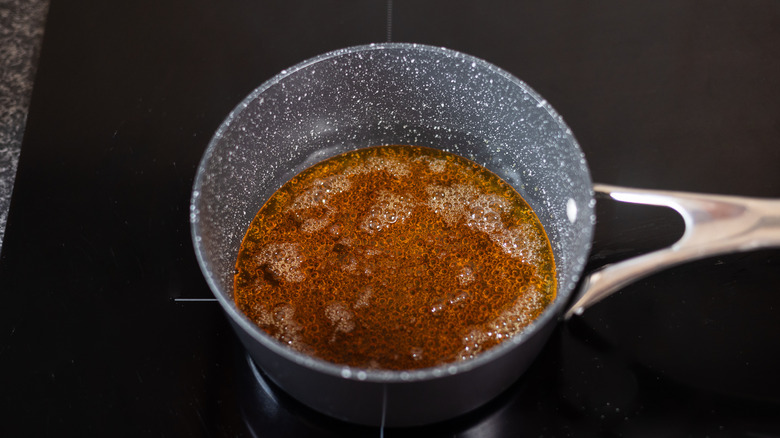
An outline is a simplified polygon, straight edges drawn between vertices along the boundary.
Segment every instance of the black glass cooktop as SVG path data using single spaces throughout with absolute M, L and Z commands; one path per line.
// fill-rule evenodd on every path
M 415 429 L 380 430 L 341 423 L 308 410 L 286 397 L 249 364 L 198 269 L 190 241 L 188 203 L 196 166 L 215 128 L 245 95 L 280 70 L 319 53 L 351 45 L 391 40 L 444 46 L 484 58 L 525 80 L 556 108 L 578 137 L 597 182 L 639 187 L 780 198 L 780 4 L 773 1 L 540 2 L 392 1 L 110 1 L 52 1 L 0 262 L 0 388 L 1 436 L 423 436 L 427 437 L 524 436 L 780 436 L 780 251 L 768 250 L 706 259 L 645 278 L 558 328 L 532 368 L 504 394 L 476 412 L 449 422 Z M 682 231 L 682 221 L 666 209 L 620 205 L 602 199 L 597 206 L 599 221 L 588 270 L 672 243 Z

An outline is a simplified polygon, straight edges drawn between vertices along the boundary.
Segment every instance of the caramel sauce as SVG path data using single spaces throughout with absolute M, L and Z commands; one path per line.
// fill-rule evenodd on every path
M 234 285 L 236 305 L 264 331 L 290 347 L 334 363 L 357 367 L 402 370 L 421 368 L 470 358 L 513 336 L 531 323 L 556 296 L 554 259 L 548 238 L 533 211 L 514 189 L 490 171 L 464 158 L 434 149 L 401 145 L 373 147 L 349 152 L 314 165 L 281 187 L 258 212 L 245 236 L 238 255 Z

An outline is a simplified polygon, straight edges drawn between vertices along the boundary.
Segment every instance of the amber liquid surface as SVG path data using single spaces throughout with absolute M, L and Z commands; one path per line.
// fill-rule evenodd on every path
M 423 368 L 470 358 L 513 336 L 533 321 L 555 297 L 556 287 L 554 259 L 547 235 L 532 210 L 514 189 L 490 171 L 464 158 L 434 149 L 401 145 L 366 148 L 339 155 L 309 168 L 281 187 L 258 212 L 245 236 L 236 262 L 235 304 L 264 331 L 290 347 L 334 363 L 367 368 L 400 370 Z

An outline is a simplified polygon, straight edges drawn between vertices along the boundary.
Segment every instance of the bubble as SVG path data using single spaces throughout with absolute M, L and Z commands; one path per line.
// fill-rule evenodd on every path
M 388 210 L 385 214 L 385 218 L 387 222 L 392 224 L 396 222 L 398 218 L 394 210 Z
M 361 159 L 329 167 L 346 178 L 332 178 L 328 171 L 300 174 L 298 191 L 284 190 L 285 201 L 278 204 L 279 220 L 257 222 L 258 232 L 251 245 L 256 268 L 244 284 L 251 285 L 253 297 L 263 297 L 258 307 L 240 306 L 251 318 L 283 343 L 301 351 L 308 350 L 327 361 L 360 367 L 410 369 L 432 366 L 472 357 L 519 332 L 545 307 L 543 293 L 518 304 L 513 296 L 526 293 L 526 287 L 517 285 L 537 276 L 536 271 L 524 268 L 523 263 L 539 250 L 539 230 L 515 228 L 522 208 L 507 206 L 505 186 L 490 187 L 458 162 L 436 164 L 447 170 L 437 175 L 432 169 L 435 158 L 422 154 L 400 161 L 369 152 L 358 152 L 379 160 Z M 478 330 L 483 336 L 462 344 L 461 333 Z M 287 234 L 269 239 L 264 236 L 276 228 Z M 291 281 L 282 275 L 299 273 L 305 281 Z M 276 307 L 291 302 L 292 318 L 285 317 L 289 309 Z M 296 249 L 279 246 L 286 243 L 301 244 Z M 262 264 L 263 252 L 269 250 L 267 261 Z M 514 314 L 518 309 L 531 315 Z M 277 324 L 274 314 L 281 315 Z
M 387 191 L 381 191 L 377 196 L 376 201 L 369 210 L 369 212 L 360 227 L 370 234 L 380 231 L 398 222 L 402 223 L 412 215 L 413 210 L 417 203 L 411 196 L 405 195 L 401 195 Z
M 437 302 L 432 305 L 429 310 L 432 315 L 437 316 L 441 316 L 445 307 L 445 306 L 444 302 Z
M 465 290 L 459 289 L 452 293 L 449 297 L 448 303 L 451 305 L 455 305 L 463 302 L 469 298 L 470 294 Z
M 287 322 L 292 320 L 295 311 L 293 306 L 289 304 L 281 304 L 274 308 L 273 317 L 275 323 L 281 325 Z
M 405 163 L 397 159 L 388 157 L 368 157 L 363 162 L 348 169 L 343 173 L 348 176 L 380 172 L 384 171 L 395 177 L 404 177 L 410 174 L 409 166 Z
M 309 188 L 300 193 L 293 201 L 286 211 L 304 211 L 327 203 L 334 195 L 348 191 L 352 185 L 350 181 L 345 175 L 335 175 L 320 179 L 316 179 L 310 184 Z
M 276 276 L 290 282 L 302 282 L 305 278 L 304 273 L 299 269 L 303 259 L 299 252 L 299 245 L 295 243 L 273 243 L 266 246 L 262 251 L 257 258 L 260 265 L 267 265 L 271 272 Z
M 333 302 L 328 304 L 325 310 L 325 314 L 330 322 L 335 325 L 335 330 L 341 332 L 350 332 L 355 329 L 355 324 L 353 320 L 354 315 L 343 302 Z
M 473 270 L 469 266 L 465 266 L 461 268 L 461 269 L 458 275 L 458 283 L 462 286 L 467 286 L 475 281 Z
M 353 255 L 349 255 L 346 259 L 348 259 L 341 265 L 341 269 L 347 272 L 354 273 L 357 271 L 358 265 L 357 259 Z
M 443 172 L 446 168 L 446 161 L 442 160 L 434 159 L 429 162 L 429 167 L 432 173 L 439 173 Z
M 258 304 L 256 304 L 253 309 L 256 313 L 255 321 L 261 325 L 273 325 L 274 319 L 272 313 L 263 306 Z
M 311 198 L 312 202 L 315 204 L 325 203 L 327 200 L 327 192 L 326 192 L 322 190 L 316 189 L 312 191 Z

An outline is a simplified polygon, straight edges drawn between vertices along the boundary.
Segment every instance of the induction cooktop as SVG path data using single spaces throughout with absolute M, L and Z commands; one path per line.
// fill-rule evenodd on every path
M 476 411 L 448 422 L 410 429 L 384 429 L 350 425 L 309 410 L 279 390 L 247 358 L 201 274 L 192 249 L 188 219 L 190 193 L 197 164 L 214 130 L 247 93 L 283 69 L 320 53 L 347 46 L 392 40 L 444 46 L 486 59 L 526 81 L 564 117 L 581 144 L 597 182 L 637 187 L 780 198 L 780 26 L 780 7 L 776 2 L 694 1 L 624 2 L 307 1 L 174 1 L 104 2 L 77 0 L 51 3 L 0 261 L 0 390 L 2 436 L 443 436 L 780 436 L 780 252 L 764 250 L 701 260 L 642 279 L 558 328 L 531 369 L 501 396 Z M 600 198 L 597 207 L 598 224 L 587 270 L 671 244 L 682 232 L 682 219 L 665 209 L 622 205 Z

